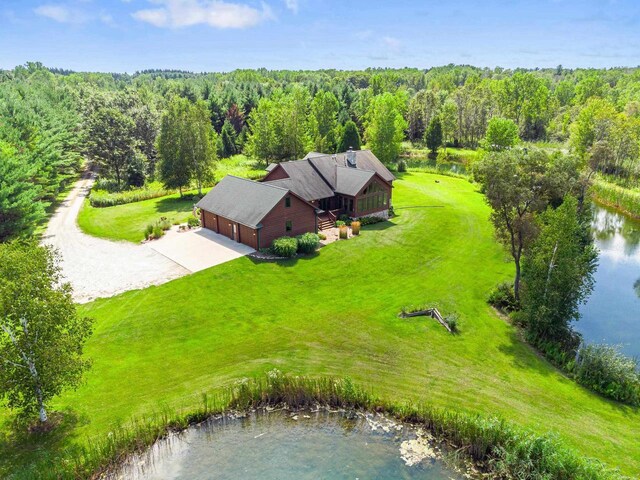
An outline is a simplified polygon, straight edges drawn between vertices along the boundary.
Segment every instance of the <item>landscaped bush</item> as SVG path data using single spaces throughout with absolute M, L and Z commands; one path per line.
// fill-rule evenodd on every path
M 339 227 L 339 238 L 342 239 L 348 239 L 348 227 L 345 225 L 343 225 Z
M 327 237 L 326 236 L 324 233 L 318 233 L 318 236 L 320 240 L 326 240 Z
M 108 207 L 125 204 L 161 197 L 172 194 L 173 191 L 162 188 L 146 188 L 142 188 L 129 190 L 118 192 L 110 192 L 105 190 L 93 189 L 89 197 L 90 205 L 96 208 Z
M 404 160 L 400 160 L 398 163 L 397 170 L 399 173 L 403 173 L 407 171 L 407 165 L 405 161 Z
M 341 220 L 336 220 L 335 225 L 337 227 L 341 227 L 346 225 L 345 221 Z
M 568 366 L 578 382 L 586 387 L 615 400 L 633 405 L 640 405 L 640 375 L 637 360 L 626 356 L 616 347 L 608 345 L 592 344 L 582 346 L 579 350 L 574 363 Z
M 192 216 L 188 218 L 187 223 L 190 228 L 196 228 L 200 226 L 200 219 L 194 216 Z
M 373 216 L 363 216 L 365 217 L 361 217 L 357 220 L 359 220 L 362 226 L 374 224 L 379 223 L 385 221 L 385 219 L 381 217 Z
M 339 221 L 344 222 L 345 225 L 350 226 L 352 221 L 352 220 L 348 215 L 344 214 L 343 214 L 338 217 L 338 219 Z
M 498 309 L 507 313 L 519 310 L 519 305 L 515 298 L 513 286 L 511 283 L 505 282 L 498 285 L 490 294 L 487 300 L 489 304 Z
M 351 224 L 352 234 L 355 235 L 359 235 L 360 231 L 361 223 L 360 221 L 352 221 Z
M 314 233 L 306 233 L 297 237 L 298 245 L 298 253 L 313 253 L 318 248 L 319 244 L 319 236 Z
M 152 224 L 148 224 L 145 230 L 144 234 L 144 238 L 148 240 L 157 239 L 161 238 L 164 234 L 164 232 L 170 229 L 173 223 L 166 217 L 161 217 L 158 221 Z
M 164 229 L 159 224 L 155 224 L 152 228 L 152 237 L 153 239 L 157 239 L 161 238 L 164 234 Z
M 291 237 L 280 237 L 273 241 L 271 249 L 273 254 L 280 257 L 292 257 L 296 254 L 298 247 L 298 239 Z

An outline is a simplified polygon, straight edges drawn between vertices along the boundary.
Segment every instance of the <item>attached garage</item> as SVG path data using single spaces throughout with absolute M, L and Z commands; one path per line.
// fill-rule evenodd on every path
M 317 232 L 317 209 L 311 204 L 287 189 L 265 183 L 260 183 L 228 175 L 205 196 L 197 205 L 201 210 L 201 219 L 203 227 L 256 249 L 269 247 L 274 239 L 283 236 L 293 236 L 308 232 Z

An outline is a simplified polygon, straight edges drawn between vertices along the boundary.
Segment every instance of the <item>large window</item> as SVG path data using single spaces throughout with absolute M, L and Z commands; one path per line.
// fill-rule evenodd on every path
M 377 210 L 381 210 L 387 206 L 387 192 L 385 188 L 377 182 L 373 182 L 363 190 L 361 195 L 357 202 L 357 213 L 360 214 L 366 212 Z

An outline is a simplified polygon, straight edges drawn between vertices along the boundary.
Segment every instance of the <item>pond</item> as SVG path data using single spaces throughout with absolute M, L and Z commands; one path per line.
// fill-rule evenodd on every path
M 239 479 L 258 478 L 262 480 L 347 479 L 463 479 L 462 475 L 445 466 L 438 448 L 428 436 L 413 426 L 396 423 L 380 415 L 351 414 L 321 410 L 316 412 L 285 412 L 255 413 L 242 418 L 224 416 L 215 418 L 159 442 L 147 453 L 129 460 L 120 473 L 110 477 L 142 480 L 213 479 Z
M 640 223 L 614 211 L 601 206 L 594 206 L 592 229 L 596 245 L 600 251 L 598 268 L 595 274 L 595 284 L 593 292 L 586 304 L 581 307 L 582 318 L 576 324 L 576 329 L 581 332 L 586 341 L 621 345 L 623 353 L 640 358 Z

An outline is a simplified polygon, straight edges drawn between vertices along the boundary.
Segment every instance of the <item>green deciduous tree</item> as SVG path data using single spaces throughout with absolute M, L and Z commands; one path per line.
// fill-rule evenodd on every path
M 516 145 L 519 141 L 518 130 L 518 126 L 511 120 L 503 118 L 494 117 L 489 121 L 486 134 L 484 141 L 485 148 L 496 151 L 508 149 Z
M 351 148 L 358 151 L 361 147 L 361 141 L 357 126 L 353 121 L 350 120 L 345 123 L 342 133 L 340 141 L 337 148 L 337 152 L 344 152 Z
M 84 343 L 91 333 L 92 320 L 78 316 L 71 295 L 70 285 L 62 283 L 55 253 L 50 247 L 40 247 L 35 242 L 21 243 L 0 244 L 0 395 L 9 407 L 19 409 L 26 415 L 38 414 L 41 422 L 47 421 L 47 403 L 64 389 L 76 387 L 90 364 L 83 356 Z
M 337 119 L 339 108 L 339 103 L 333 92 L 321 91 L 316 94 L 311 102 L 310 111 L 309 128 L 314 150 L 318 152 L 327 153 L 335 152 L 337 143 L 336 136 Z
M 404 137 L 404 130 L 408 127 L 402 113 L 403 109 L 402 100 L 397 96 L 390 93 L 384 93 L 373 98 L 367 112 L 366 128 L 365 135 L 367 143 L 371 150 L 382 162 L 387 163 L 395 161 L 400 153 L 402 141 Z
M 117 185 L 120 189 L 129 163 L 134 156 L 137 143 L 134 133 L 135 125 L 133 120 L 121 112 L 118 108 L 107 106 L 98 106 L 88 115 L 85 126 L 86 142 L 86 155 L 103 169 L 103 173 L 115 179 Z
M 508 250 L 514 261 L 516 271 L 514 281 L 514 291 L 516 300 L 520 301 L 521 260 L 524 252 L 535 237 L 536 227 L 534 214 L 547 207 L 547 182 L 546 175 L 548 159 L 544 153 L 537 151 L 529 153 L 513 150 L 505 152 L 489 154 L 474 166 L 475 180 L 481 183 L 488 203 L 492 209 L 491 219 L 498 238 Z
M 568 195 L 557 209 L 549 208 L 539 218 L 537 222 L 539 234 L 526 253 L 523 262 L 523 310 L 526 323 L 527 336 L 532 343 L 540 345 L 549 342 L 560 344 L 567 350 L 572 350 L 578 347 L 579 339 L 572 331 L 571 323 L 579 319 L 579 305 L 590 294 L 593 284 L 593 274 L 596 266 L 597 254 L 589 233 L 589 223 L 581 218 L 578 208 L 578 200 Z
M 211 127 L 207 105 L 201 101 L 193 103 L 186 99 L 178 97 L 174 97 L 168 106 L 161 123 L 160 135 L 158 141 L 158 151 L 160 158 L 160 177 L 167 188 L 178 188 L 182 194 L 182 188 L 188 186 L 191 181 L 195 181 L 200 195 L 204 183 L 212 179 L 213 163 L 216 159 L 215 144 L 216 146 L 215 133 Z

